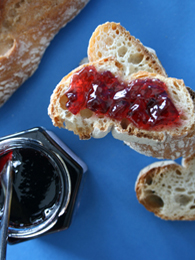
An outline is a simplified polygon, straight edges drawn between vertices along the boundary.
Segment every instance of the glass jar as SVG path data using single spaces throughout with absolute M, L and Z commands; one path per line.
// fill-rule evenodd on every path
M 52 132 L 41 127 L 37 127 L 15 134 L 0 138 L 0 157 L 12 150 L 13 184 L 13 191 L 11 208 L 10 221 L 8 232 L 9 236 L 7 242 L 11 244 L 24 241 L 45 234 L 56 232 L 62 230 L 67 229 L 70 225 L 75 208 L 79 205 L 79 193 L 87 167 L 85 163 L 79 158 Z M 0 199 L 1 213 L 3 210 L 3 193 L 1 189 L 0 194 Z

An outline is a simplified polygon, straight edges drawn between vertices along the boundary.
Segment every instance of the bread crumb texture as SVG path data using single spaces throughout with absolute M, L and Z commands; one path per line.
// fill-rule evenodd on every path
M 168 220 L 195 220 L 195 153 L 190 156 L 182 161 L 182 166 L 177 164 L 172 161 L 157 162 L 143 169 L 140 173 L 137 180 L 136 185 L 136 191 L 137 197 L 140 203 L 144 205 L 146 209 L 152 212 L 157 216 L 163 219 Z
M 90 0 L 47 0 L 49 1 L 41 0 L 6 0 L 0 2 L 0 10 L 1 14 L 0 19 L 0 106 L 4 104 L 5 102 L 22 83 L 35 72 L 41 60 L 42 56 L 50 42 L 59 30 L 78 14 L 78 13 L 86 4 Z
M 154 52 L 150 52 L 147 48 L 143 46 L 141 42 L 133 36 L 123 27 L 119 24 L 112 22 L 108 22 L 97 27 L 92 36 L 89 42 L 88 53 L 89 61 L 93 61 L 107 57 L 112 56 L 116 58 L 123 66 L 123 71 L 124 75 L 128 75 L 142 70 L 143 71 L 154 72 L 166 76 L 166 73 L 160 62 Z
M 58 127 L 64 127 L 78 135 L 80 139 L 99 138 L 104 137 L 110 130 L 115 138 L 123 141 L 129 146 L 140 153 L 158 158 L 175 159 L 182 156 L 188 157 L 195 147 L 195 132 L 194 93 L 188 91 L 183 81 L 175 78 L 168 78 L 165 71 L 155 53 L 144 47 L 140 41 L 134 37 L 119 24 L 112 22 L 108 22 L 97 27 L 91 37 L 88 48 L 88 60 L 82 61 L 80 66 L 63 78 L 54 91 L 51 97 L 48 113 L 51 118 L 54 125 Z M 158 79 L 166 84 L 168 95 L 179 113 L 180 119 L 180 123 L 173 126 L 163 125 L 157 129 L 144 130 L 138 128 L 125 118 L 120 121 L 115 120 L 106 116 L 97 116 L 94 112 L 87 110 L 82 111 L 75 115 L 71 114 L 66 107 L 66 103 L 68 100 L 64 97 L 66 92 L 69 87 L 72 75 L 84 67 L 89 65 L 94 66 L 98 72 L 109 71 L 123 81 L 128 82 L 138 79 Z

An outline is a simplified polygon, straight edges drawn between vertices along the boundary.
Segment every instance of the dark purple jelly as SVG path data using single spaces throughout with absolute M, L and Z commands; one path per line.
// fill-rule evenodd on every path
M 22 132 L 0 138 L 0 164 L 4 165 L 5 159 L 11 156 L 10 152 L 13 152 L 12 158 L 13 170 L 13 193 L 11 207 L 11 213 L 10 218 L 8 243 L 13 244 L 25 241 L 45 234 L 49 234 L 67 229 L 70 225 L 75 211 L 80 204 L 80 190 L 83 183 L 83 178 L 87 168 L 86 164 L 75 154 L 52 132 L 40 127 L 36 127 Z M 2 188 L 0 186 L 0 220 L 3 211 L 4 195 Z
M 12 158 L 13 170 L 13 192 L 11 208 L 10 221 L 10 226 L 18 227 L 31 225 L 36 224 L 43 221 L 47 213 L 54 204 L 57 198 L 59 190 L 59 177 L 54 167 L 45 155 L 41 152 L 28 148 L 21 148 L 19 149 L 13 150 Z M 4 195 L 2 190 L 0 190 L 0 204 L 2 209 L 4 199 Z

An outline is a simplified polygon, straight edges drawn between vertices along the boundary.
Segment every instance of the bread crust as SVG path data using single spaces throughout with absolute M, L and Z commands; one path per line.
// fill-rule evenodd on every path
M 0 106 L 2 106 L 17 88 L 34 73 L 37 68 L 46 49 L 50 42 L 60 29 L 76 16 L 81 9 L 86 5 L 89 0 L 47 0 L 49 1 L 41 0 L 4 0 L 1 1 L 0 30 Z
M 135 186 L 136 195 L 139 202 L 148 210 L 152 212 L 157 216 L 165 220 L 195 220 L 195 207 L 194 203 L 195 179 L 195 154 L 193 153 L 188 157 L 182 160 L 182 165 L 178 165 L 173 161 L 162 161 L 154 163 L 141 170 L 137 178 Z
M 80 137 L 80 139 L 88 139 L 92 137 L 97 138 L 103 138 L 110 130 L 116 139 L 124 141 L 134 149 L 144 154 L 156 157 L 174 159 L 187 154 L 191 152 L 195 145 L 194 128 L 194 106 L 190 95 L 185 86 L 183 81 L 172 78 L 168 78 L 157 74 L 145 72 L 140 72 L 125 77 L 122 71 L 122 65 L 114 58 L 107 58 L 83 65 L 74 70 L 62 79 L 54 91 L 51 97 L 48 113 L 51 118 L 54 125 L 58 127 L 64 127 L 72 131 Z M 145 78 L 149 79 L 159 79 L 164 82 L 165 82 L 168 87 L 168 95 L 175 101 L 175 105 L 179 113 L 183 113 L 187 115 L 181 121 L 181 126 L 177 126 L 172 128 L 165 127 L 157 131 L 145 130 L 139 129 L 131 123 L 126 126 L 124 126 L 122 122 L 105 117 L 98 118 L 95 113 L 92 112 L 86 116 L 82 116 L 82 114 L 73 115 L 67 110 L 65 105 L 68 100 L 63 99 L 65 93 L 69 87 L 71 76 L 76 72 L 89 65 L 95 66 L 98 71 L 110 71 L 115 75 L 127 82 L 132 80 Z M 181 102 L 177 101 L 180 98 L 184 98 Z M 176 91 L 180 94 L 176 95 Z

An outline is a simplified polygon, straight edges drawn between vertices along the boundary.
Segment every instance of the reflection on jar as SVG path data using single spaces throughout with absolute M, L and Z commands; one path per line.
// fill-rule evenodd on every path
M 16 243 L 45 234 L 67 229 L 70 225 L 74 209 L 78 202 L 79 198 L 78 194 L 83 180 L 84 174 L 87 170 L 85 163 L 80 159 L 56 136 L 53 133 L 42 128 L 35 128 L 9 136 L 0 139 L 0 159 L 7 153 L 12 151 L 13 183 L 13 190 L 9 229 L 9 234 L 8 243 Z M 0 218 L 2 214 L 4 199 L 4 194 L 0 188 Z

